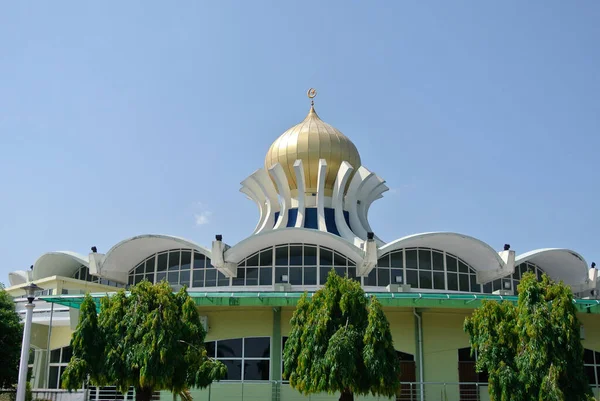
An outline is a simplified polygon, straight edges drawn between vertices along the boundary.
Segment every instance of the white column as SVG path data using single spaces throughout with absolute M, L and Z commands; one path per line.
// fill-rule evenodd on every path
M 32 303 L 25 304 L 26 312 L 26 316 L 22 341 L 21 358 L 20 362 L 17 395 L 16 401 L 25 401 L 26 384 L 27 380 L 28 366 L 29 353 L 31 333 L 32 318 L 33 308 L 36 306 Z

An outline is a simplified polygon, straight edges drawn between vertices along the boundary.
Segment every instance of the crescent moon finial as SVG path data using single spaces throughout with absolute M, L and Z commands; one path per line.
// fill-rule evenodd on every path
M 311 100 L 311 106 L 314 106 L 314 98 L 317 94 L 317 93 L 316 89 L 312 88 L 311 88 L 307 91 L 307 95 Z

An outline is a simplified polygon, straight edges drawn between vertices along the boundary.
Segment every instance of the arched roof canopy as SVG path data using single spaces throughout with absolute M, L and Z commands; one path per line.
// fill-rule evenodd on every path
M 89 260 L 87 256 L 81 255 L 73 252 L 65 251 L 59 251 L 55 252 L 49 252 L 44 254 L 37 259 L 34 264 L 32 276 L 33 281 L 47 277 L 56 276 L 70 277 L 83 265 L 89 268 Z
M 271 246 L 296 243 L 315 244 L 332 249 L 336 251 L 355 262 L 357 265 L 363 262 L 363 251 L 359 248 L 338 236 L 330 233 L 312 229 L 290 227 L 265 232 L 251 236 L 225 251 L 225 261 L 236 264 L 256 252 Z
M 432 232 L 430 233 L 424 233 L 407 236 L 391 242 L 380 248 L 378 252 L 378 257 L 398 249 L 418 247 L 431 248 L 448 252 L 458 257 L 478 271 L 490 271 L 504 267 L 504 263 L 497 252 L 487 244 L 475 238 L 461 234 L 448 232 Z
M 133 237 L 122 241 L 112 247 L 106 254 L 102 263 L 102 269 L 106 271 L 122 272 L 127 273 L 141 261 L 154 253 L 161 252 L 173 249 L 192 249 L 199 252 L 210 258 L 212 253 L 207 249 L 196 243 L 180 237 L 165 235 L 158 235 L 148 234 Z
M 9 282 L 11 286 L 14 286 L 24 284 L 28 282 L 30 276 L 27 271 L 21 270 L 17 271 L 11 272 L 9 274 Z
M 561 280 L 568 285 L 576 285 L 583 284 L 588 278 L 588 265 L 584 258 L 579 254 L 571 250 L 559 248 L 545 248 L 531 251 L 517 256 L 515 262 L 516 267 L 521 263 L 528 262 L 535 264 L 550 276 L 554 280 Z

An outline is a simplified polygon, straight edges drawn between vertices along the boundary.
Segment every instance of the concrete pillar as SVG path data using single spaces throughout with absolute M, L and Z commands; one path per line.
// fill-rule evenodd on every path
M 36 306 L 30 302 L 25 305 L 26 311 L 26 318 L 24 328 L 24 332 L 22 341 L 21 356 L 19 371 L 17 394 L 16 401 L 25 401 L 25 396 L 27 379 L 28 367 L 29 353 L 31 334 L 32 318 L 33 308 Z

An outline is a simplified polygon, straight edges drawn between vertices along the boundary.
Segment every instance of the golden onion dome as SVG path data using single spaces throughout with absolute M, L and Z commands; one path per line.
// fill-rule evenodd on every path
M 275 164 L 280 163 L 284 170 L 293 196 L 297 195 L 298 186 L 293 166 L 297 159 L 302 160 L 304 166 L 306 193 L 317 193 L 318 167 L 320 159 L 325 159 L 327 163 L 325 186 L 325 196 L 331 196 L 338 171 L 342 162 L 346 161 L 351 164 L 355 172 L 361 165 L 361 159 L 356 147 L 349 138 L 337 129 L 321 120 L 312 105 L 305 119 L 300 123 L 289 129 L 273 142 L 268 151 L 265 160 L 265 166 L 267 170 Z

